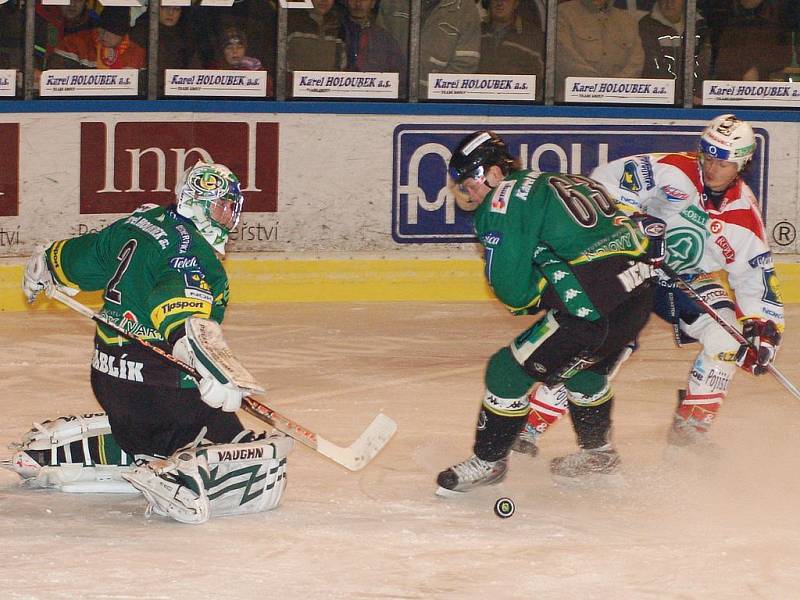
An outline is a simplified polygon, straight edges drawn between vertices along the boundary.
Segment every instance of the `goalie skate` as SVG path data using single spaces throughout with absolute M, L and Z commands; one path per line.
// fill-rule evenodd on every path
M 485 461 L 473 455 L 468 459 L 449 468 L 439 473 L 437 480 L 439 487 L 436 492 L 437 495 L 446 497 L 458 496 L 475 488 L 498 483 L 504 479 L 507 473 L 508 459 L 504 458 L 497 461 Z

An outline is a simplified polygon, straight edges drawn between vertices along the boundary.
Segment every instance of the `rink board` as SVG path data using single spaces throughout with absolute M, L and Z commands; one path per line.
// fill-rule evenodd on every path
M 603 162 L 643 151 L 691 151 L 704 124 L 722 111 L 672 109 L 471 105 L 439 105 L 206 102 L 93 102 L 89 113 L 84 102 L 8 102 L 0 105 L 0 137 L 8 149 L 0 158 L 0 310 L 18 310 L 24 307 L 18 292 L 19 267 L 36 245 L 101 229 L 145 202 L 171 203 L 178 174 L 199 158 L 227 163 L 241 176 L 246 202 L 242 220 L 227 246 L 233 291 L 240 301 L 467 300 L 490 298 L 483 279 L 470 216 L 457 210 L 446 185 L 446 166 L 452 148 L 465 133 L 488 127 L 500 133 L 528 168 L 586 174 Z M 800 251 L 796 234 L 800 188 L 800 111 L 741 111 L 736 112 L 754 125 L 758 149 L 746 179 L 759 197 L 768 241 L 779 262 L 786 302 L 800 296 L 795 287 L 794 263 Z

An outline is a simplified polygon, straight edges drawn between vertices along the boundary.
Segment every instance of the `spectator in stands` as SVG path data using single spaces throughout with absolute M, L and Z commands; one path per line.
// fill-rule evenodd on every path
M 346 70 L 362 72 L 395 72 L 400 74 L 400 89 L 404 88 L 406 65 L 405 57 L 401 52 L 397 43 L 388 31 L 376 23 L 375 0 L 346 0 L 347 11 L 342 24 L 342 35 L 346 50 Z
M 159 93 L 163 92 L 165 69 L 186 69 L 196 65 L 196 52 L 186 13 L 189 9 L 176 6 L 161 6 L 159 12 L 159 22 L 158 83 Z M 149 19 L 140 17 L 131 31 L 131 38 L 142 47 L 146 47 L 149 35 Z
M 235 27 L 227 27 L 223 32 L 216 63 L 212 64 L 212 68 L 218 69 L 245 70 L 263 70 L 262 62 L 257 58 L 248 55 L 248 46 L 247 39 L 243 31 Z
M 644 53 L 638 31 L 638 22 L 629 12 L 611 6 L 611 0 L 568 0 L 558 5 L 556 69 L 557 100 L 564 100 L 564 84 L 568 76 L 583 77 L 641 77 L 644 62 Z
M 10 0 L 0 6 L 0 68 L 7 68 L 21 70 L 23 66 L 24 15 L 24 4 L 20 1 Z
M 68 5 L 55 6 L 37 3 L 35 11 L 35 65 L 38 71 L 48 68 L 48 60 L 53 53 L 58 43 L 67 35 L 95 27 L 98 22 L 92 18 L 86 0 L 71 0 Z
M 54 53 L 49 62 L 49 68 L 82 68 L 113 69 L 128 68 L 143 69 L 146 65 L 146 51 L 130 38 L 130 10 L 125 7 L 110 7 L 104 8 L 97 26 L 91 29 L 86 29 L 65 36 L 57 45 Z
M 194 6 L 191 13 L 192 29 L 195 33 L 201 63 L 208 66 L 219 65 L 219 46 L 224 36 L 224 32 L 232 27 L 241 31 L 247 41 L 247 54 L 261 63 L 267 71 L 275 71 L 277 28 L 277 9 L 275 0 L 236 0 L 231 7 L 213 6 Z
M 686 0 L 656 0 L 652 10 L 639 21 L 639 33 L 643 46 L 645 59 L 642 77 L 649 78 L 675 80 L 675 98 L 680 102 L 683 96 L 683 67 Z M 710 48 L 705 41 L 703 20 L 699 18 L 696 25 L 696 50 L 698 57 L 694 67 L 695 90 L 699 94 L 699 84 L 705 76 L 709 61 Z M 701 100 L 697 96 L 696 103 Z
M 296 9 L 288 12 L 287 37 L 287 70 L 292 71 L 298 70 L 321 71 L 334 71 L 343 70 L 345 66 L 345 44 L 339 33 L 342 23 L 342 14 L 339 6 L 332 0 L 312 0 L 314 7 L 309 10 Z
M 792 2 L 798 1 L 785 2 L 781 0 L 733 0 L 733 15 L 720 31 L 713 79 L 727 80 L 764 81 L 772 77 L 780 78 L 782 69 L 790 64 L 792 59 L 791 21 L 787 17 L 791 15 Z
M 428 77 L 430 73 L 473 73 L 477 71 L 480 55 L 480 34 L 481 17 L 477 4 L 472 0 L 422 0 L 422 21 L 420 35 L 420 48 L 418 57 L 409 57 L 410 60 L 419 60 L 419 96 L 424 99 L 428 94 Z M 402 54 L 408 56 L 410 0 L 380 0 L 378 22 L 387 29 L 398 43 Z
M 489 0 L 488 11 L 488 20 L 483 24 L 478 73 L 535 75 L 537 88 L 542 90 L 544 67 L 543 59 L 544 49 L 544 35 L 538 26 L 524 19 L 518 11 L 520 0 Z

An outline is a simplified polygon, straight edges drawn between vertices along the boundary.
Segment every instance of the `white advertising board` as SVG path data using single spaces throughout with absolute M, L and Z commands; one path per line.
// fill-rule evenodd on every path
M 470 220 L 457 209 L 446 185 L 446 168 L 452 146 L 467 133 L 487 127 L 502 132 L 527 168 L 587 174 L 597 164 L 637 152 L 693 150 L 705 120 L 634 119 L 497 116 L 318 114 L 288 113 L 71 113 L 46 113 L 4 114 L 0 119 L 0 136 L 7 150 L 0 154 L 0 257 L 25 256 L 38 244 L 99 229 L 145 202 L 170 203 L 176 179 L 183 168 L 200 158 L 228 163 L 241 178 L 246 202 L 241 225 L 232 237 L 230 252 L 309 253 L 377 253 L 402 256 L 434 253 L 475 258 L 475 247 Z M 800 123 L 751 121 L 757 133 L 758 151 L 748 178 L 763 204 L 768 238 L 775 253 L 797 253 L 796 231 L 800 182 L 797 161 L 800 154 Z

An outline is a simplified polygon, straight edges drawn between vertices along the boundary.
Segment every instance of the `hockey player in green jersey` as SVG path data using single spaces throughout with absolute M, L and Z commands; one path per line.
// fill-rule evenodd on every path
M 22 285 L 29 302 L 50 285 L 73 295 L 79 291 L 104 290 L 101 317 L 172 354 L 196 369 L 202 378 L 195 381 L 138 344 L 130 342 L 98 322 L 90 377 L 93 391 L 105 413 L 50 420 L 28 433 L 15 458 L 18 472 L 33 486 L 58 488 L 67 491 L 132 491 L 126 481 L 145 494 L 153 511 L 187 522 L 202 522 L 211 515 L 262 511 L 277 506 L 284 490 L 286 456 L 292 446 L 291 438 L 258 436 L 245 429 L 235 413 L 245 395 L 261 390 L 243 387 L 242 381 L 255 381 L 230 353 L 220 330 L 228 302 L 228 279 L 218 255 L 222 255 L 230 232 L 237 225 L 243 202 L 238 178 L 224 165 L 199 162 L 186 173 L 177 190 L 177 203 L 167 207 L 147 204 L 98 232 L 55 242 L 30 257 Z M 134 457 L 158 457 L 135 466 Z M 223 353 L 231 360 L 219 362 Z
M 611 472 L 619 461 L 609 437 L 613 396 L 607 377 L 619 354 L 646 324 L 651 307 L 653 267 L 663 250 L 657 222 L 646 235 L 640 226 L 616 210 L 614 202 L 599 183 L 582 176 L 522 170 L 502 139 L 492 132 L 480 131 L 467 136 L 453 152 L 449 170 L 459 207 L 473 212 L 476 233 L 485 250 L 485 275 L 496 297 L 517 315 L 545 311 L 539 320 L 489 359 L 485 374 L 486 390 L 478 420 L 472 457 L 439 473 L 437 494 L 446 496 L 466 492 L 476 487 L 501 481 L 506 474 L 509 450 L 529 411 L 528 393 L 534 385 L 566 383 L 572 420 L 583 425 L 575 431 L 581 451 L 553 460 L 553 473 L 570 477 L 591 472 Z

